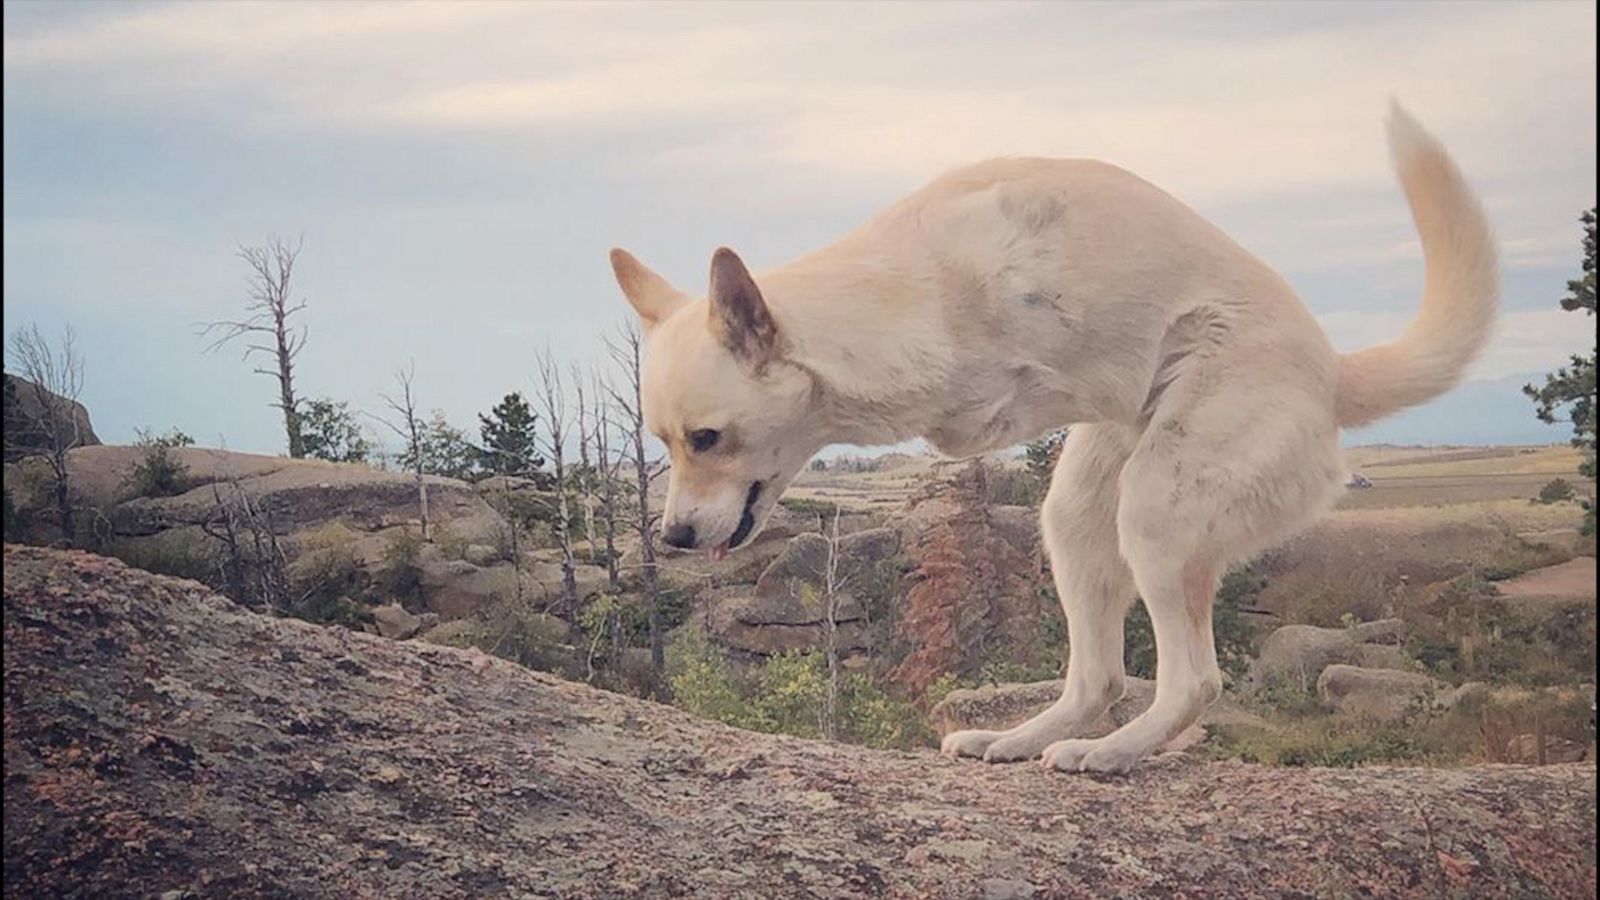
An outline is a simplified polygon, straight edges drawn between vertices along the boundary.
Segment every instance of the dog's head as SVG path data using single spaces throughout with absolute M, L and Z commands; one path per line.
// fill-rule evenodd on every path
M 761 529 L 783 490 L 821 445 L 815 441 L 813 377 L 785 357 L 786 340 L 751 275 L 735 252 L 722 247 L 712 257 L 709 291 L 704 300 L 687 297 L 622 249 L 612 250 L 611 259 L 619 285 L 641 319 L 647 343 L 641 398 L 646 425 L 668 448 L 672 462 L 661 533 L 664 542 L 674 547 L 703 549 L 719 556 L 750 541 Z

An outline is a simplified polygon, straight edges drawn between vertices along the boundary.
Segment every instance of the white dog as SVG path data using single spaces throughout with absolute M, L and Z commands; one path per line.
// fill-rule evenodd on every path
M 1194 722 L 1223 687 L 1212 638 L 1212 597 L 1226 568 L 1282 540 L 1331 506 L 1343 478 L 1337 432 L 1434 398 L 1451 387 L 1486 342 L 1497 306 L 1496 252 L 1485 216 L 1444 149 L 1397 105 L 1388 127 L 1394 162 L 1421 237 L 1427 276 L 1419 317 L 1394 342 L 1341 356 L 1283 278 L 1181 202 L 1124 170 L 1092 160 L 995 159 L 947 174 L 824 249 L 755 276 L 726 247 L 713 254 L 707 298 L 689 298 L 621 249 L 611 252 L 615 274 L 647 333 L 644 415 L 673 458 L 662 533 L 667 544 L 722 554 L 757 535 L 782 491 L 816 451 L 832 443 L 887 444 L 923 436 L 943 453 L 962 456 L 1008 447 L 1071 424 L 1041 515 L 1042 532 L 1069 629 L 1071 650 L 1064 694 L 1051 708 L 1009 731 L 960 731 L 944 738 L 944 753 L 998 762 L 1033 758 L 1067 771 L 1124 771 Z M 1148 609 L 1158 650 L 1157 694 L 1150 709 L 1106 738 L 1076 740 L 1123 692 L 1123 621 L 1136 596 Z

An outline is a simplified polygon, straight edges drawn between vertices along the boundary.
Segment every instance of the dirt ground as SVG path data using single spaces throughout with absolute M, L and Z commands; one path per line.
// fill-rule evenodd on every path
M 1501 595 L 1514 597 L 1592 598 L 1596 596 L 1597 565 L 1595 556 L 1580 556 L 1561 564 L 1533 570 L 1501 583 L 1499 587 Z

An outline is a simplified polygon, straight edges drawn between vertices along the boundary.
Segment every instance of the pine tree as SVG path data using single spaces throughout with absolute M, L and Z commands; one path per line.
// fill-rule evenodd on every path
M 1573 428 L 1572 444 L 1584 451 L 1580 473 L 1592 479 L 1596 474 L 1596 352 L 1592 350 L 1587 356 L 1573 354 L 1569 365 L 1548 376 L 1543 386 L 1526 385 L 1523 390 L 1536 403 L 1536 414 L 1540 420 L 1552 424 L 1559 421 L 1559 414 L 1564 408 Z M 1561 308 L 1568 311 L 1581 311 L 1592 317 L 1596 312 L 1596 211 L 1592 208 L 1579 218 L 1584 227 L 1582 277 L 1568 281 L 1569 295 L 1560 299 Z M 1591 534 L 1594 530 L 1594 509 L 1590 506 L 1583 529 Z
M 487 415 L 479 414 L 482 449 L 479 464 L 485 471 L 495 474 L 538 479 L 544 462 L 537 449 L 537 416 L 519 392 L 510 392 Z

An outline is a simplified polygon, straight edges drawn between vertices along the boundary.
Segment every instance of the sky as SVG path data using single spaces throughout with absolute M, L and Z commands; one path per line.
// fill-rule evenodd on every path
M 1556 305 L 1580 263 L 1579 213 L 1596 203 L 1596 20 L 1594 3 L 826 3 L 152 2 L 4 3 L 4 323 L 55 332 L 70 323 L 87 360 L 83 397 L 103 441 L 130 442 L 139 428 L 180 428 L 205 444 L 282 453 L 274 384 L 229 349 L 207 354 L 195 323 L 239 315 L 246 275 L 236 250 L 278 233 L 304 241 L 295 281 L 310 339 L 298 362 L 298 390 L 377 412 L 399 366 L 414 365 L 418 399 L 464 428 L 509 390 L 530 391 L 539 349 L 577 363 L 602 359 L 601 337 L 629 314 L 608 267 L 607 249 L 623 245 L 686 291 L 703 292 L 711 250 L 730 244 L 757 270 L 823 245 L 948 168 L 998 154 L 1096 157 L 1122 165 L 1182 198 L 1284 274 L 1344 351 L 1393 338 L 1416 310 L 1422 279 L 1420 249 L 1388 163 L 1382 120 L 1394 95 L 1444 141 L 1481 194 L 1503 246 L 1504 315 L 1494 342 L 1461 389 L 1434 404 L 1345 436 L 1348 444 L 1562 442 L 1568 431 L 1538 424 L 1518 387 L 1593 344 L 1593 322 Z

